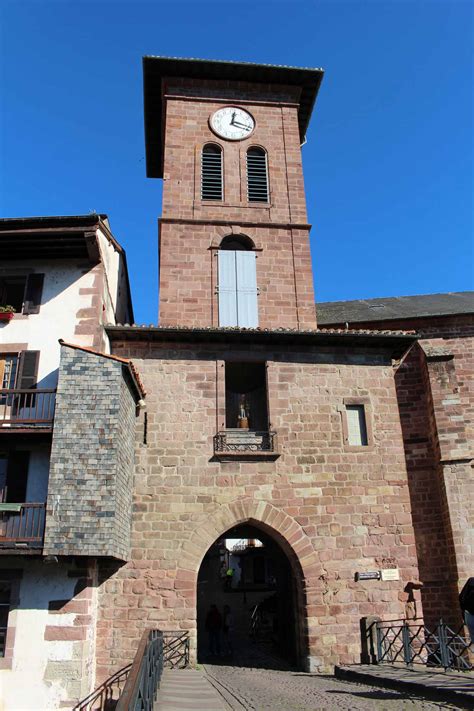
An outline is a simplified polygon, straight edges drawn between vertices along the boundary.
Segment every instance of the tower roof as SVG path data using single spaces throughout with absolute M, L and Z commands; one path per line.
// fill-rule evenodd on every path
M 147 177 L 162 177 L 163 138 L 162 123 L 163 112 L 162 89 L 162 79 L 173 77 L 215 80 L 227 80 L 265 84 L 297 86 L 302 89 L 298 114 L 300 135 L 303 142 L 324 72 L 321 68 L 303 68 L 286 66 L 215 60 L 173 58 L 156 56 L 144 56 L 143 60 L 145 136 Z

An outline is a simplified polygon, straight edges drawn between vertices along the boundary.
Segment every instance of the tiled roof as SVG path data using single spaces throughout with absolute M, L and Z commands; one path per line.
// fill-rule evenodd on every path
M 373 322 L 466 314 L 474 313 L 474 291 L 457 292 L 409 296 L 378 298 L 363 300 L 343 301 L 320 303 L 316 305 L 317 318 L 318 324 L 323 325 L 364 322 Z
M 140 397 L 145 398 L 146 396 L 146 392 L 138 370 L 132 360 L 111 354 L 107 354 L 85 346 L 69 343 L 59 338 L 59 343 L 64 346 L 83 351 L 119 362 L 127 366 L 134 382 Z
M 316 329 L 297 329 L 279 328 L 275 329 L 257 328 L 229 327 L 194 327 L 178 325 L 166 326 L 139 324 L 107 324 L 106 329 L 114 329 L 147 330 L 161 332 L 218 333 L 275 334 L 292 334 L 296 335 L 303 334 L 326 335 L 326 334 L 347 336 L 360 335 L 381 335 L 400 336 L 413 335 L 417 332 L 413 330 L 367 329 L 318 328 Z

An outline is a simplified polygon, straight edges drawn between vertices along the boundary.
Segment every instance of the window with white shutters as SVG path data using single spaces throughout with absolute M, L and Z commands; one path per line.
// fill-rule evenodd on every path
M 269 200 L 268 177 L 267 154 L 263 149 L 256 147 L 248 148 L 247 155 L 247 193 L 249 202 L 263 202 L 267 203 Z
M 367 446 L 368 444 L 367 427 L 365 409 L 364 404 L 352 404 L 346 406 L 347 436 L 347 441 L 350 446 Z
M 201 189 L 201 196 L 202 200 L 211 200 L 218 201 L 223 199 L 223 171 L 222 148 L 215 144 L 208 144 L 203 147 L 202 154 Z
M 258 328 L 258 316 L 256 266 L 256 254 L 252 251 L 239 251 L 221 249 L 218 253 L 218 284 L 219 326 L 237 326 L 249 328 Z

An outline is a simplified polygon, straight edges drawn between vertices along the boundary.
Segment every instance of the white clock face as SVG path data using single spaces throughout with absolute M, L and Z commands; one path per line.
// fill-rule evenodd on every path
M 219 136 L 228 140 L 241 140 L 251 135 L 255 127 L 255 122 L 252 116 L 246 111 L 240 108 L 231 106 L 219 109 L 210 117 L 210 125 L 213 131 Z

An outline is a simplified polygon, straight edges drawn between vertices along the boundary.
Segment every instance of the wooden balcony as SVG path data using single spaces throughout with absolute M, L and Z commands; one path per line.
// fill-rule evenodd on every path
M 0 433 L 29 432 L 51 432 L 53 425 L 56 395 L 56 389 L 0 389 Z
M 9 549 L 22 549 L 27 551 L 33 548 L 42 548 L 43 542 L 45 523 L 45 515 L 46 503 L 0 503 L 0 550 Z

